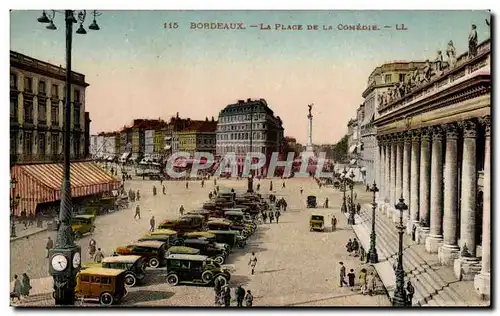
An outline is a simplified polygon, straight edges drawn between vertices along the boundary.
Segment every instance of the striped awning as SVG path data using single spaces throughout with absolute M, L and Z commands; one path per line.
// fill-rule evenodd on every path
M 60 200 L 63 175 L 63 164 L 28 164 L 24 165 L 15 165 L 12 169 L 12 175 L 17 179 L 18 183 L 16 187 L 16 195 L 19 194 L 20 198 L 19 205 L 15 211 L 17 215 L 20 215 L 22 210 L 26 210 L 27 214 L 35 213 L 37 204 L 47 202 L 51 202 Z M 120 184 L 119 180 L 103 170 L 96 164 L 92 162 L 73 162 L 70 168 L 70 177 L 72 197 L 77 197 L 93 195 L 98 193 L 109 192 L 118 188 Z

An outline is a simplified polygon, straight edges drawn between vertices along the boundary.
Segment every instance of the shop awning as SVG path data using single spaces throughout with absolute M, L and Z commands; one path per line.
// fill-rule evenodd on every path
M 21 199 L 15 213 L 19 216 L 22 210 L 26 210 L 28 214 L 35 213 L 37 204 L 47 202 L 51 202 L 60 200 L 61 194 L 61 187 L 63 175 L 63 164 L 28 164 L 26 165 L 15 165 L 12 169 L 12 175 L 16 178 L 18 182 L 15 193 L 19 195 Z M 71 163 L 70 176 L 72 197 L 88 196 L 103 192 L 110 192 L 118 188 L 120 184 L 119 180 L 106 172 L 93 162 L 75 162 Z

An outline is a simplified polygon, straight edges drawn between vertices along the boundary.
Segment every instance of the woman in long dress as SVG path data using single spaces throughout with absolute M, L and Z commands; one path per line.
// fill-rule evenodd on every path
M 29 295 L 30 289 L 31 291 L 30 279 L 26 273 L 23 273 L 22 285 L 22 289 L 21 293 L 24 297 L 28 297 Z

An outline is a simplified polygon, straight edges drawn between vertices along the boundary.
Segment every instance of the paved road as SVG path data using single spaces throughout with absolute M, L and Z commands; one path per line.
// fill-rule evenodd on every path
M 284 213 L 279 224 L 263 224 L 249 243 L 248 249 L 239 250 L 230 257 L 230 263 L 235 265 L 236 271 L 231 280 L 231 287 L 240 284 L 254 293 L 256 306 L 317 306 L 324 305 L 377 306 L 386 306 L 390 305 L 386 295 L 364 296 L 348 288 L 339 288 L 338 283 L 338 262 L 342 260 L 348 269 L 354 269 L 358 273 L 361 265 L 358 259 L 347 255 L 344 245 L 348 239 L 353 237 L 353 233 L 346 223 L 345 217 L 340 214 L 341 194 L 331 188 L 320 188 L 310 179 L 299 179 L 287 180 L 285 189 L 281 188 L 281 180 L 275 179 L 273 183 L 277 195 L 286 197 L 290 210 Z M 159 273 L 151 281 L 150 285 L 134 289 L 123 303 L 138 305 L 159 305 L 208 306 L 213 305 L 213 289 L 196 286 L 186 286 L 168 287 Z M 152 214 L 159 218 L 177 215 L 178 207 L 182 202 L 187 209 L 200 206 L 213 186 L 213 181 L 207 181 L 207 186 L 202 189 L 199 183 L 191 182 L 189 191 L 184 188 L 185 182 L 167 182 L 169 195 L 153 197 L 146 196 L 140 206 L 150 208 Z M 137 222 L 133 220 L 133 210 L 131 209 L 99 218 L 95 235 L 99 245 L 107 252 L 117 246 L 136 239 L 148 230 L 149 217 Z M 329 223 L 332 213 L 339 220 L 337 232 L 309 232 L 308 222 L 311 212 L 325 214 Z M 330 201 L 330 209 L 305 209 L 305 199 L 308 194 L 316 195 L 320 205 L 327 196 Z M 219 181 L 220 187 L 246 188 L 246 181 L 225 180 Z M 149 195 L 151 182 L 133 181 L 127 185 L 141 189 L 143 195 Z M 255 275 L 251 277 L 248 265 L 248 261 L 252 250 L 259 259 Z M 36 261 L 41 266 L 36 268 L 40 275 L 47 276 L 47 259 L 40 258 Z M 33 242 L 40 245 L 40 251 L 36 251 L 38 257 L 43 257 L 43 249 L 45 238 Z M 269 180 L 261 180 L 261 190 L 264 194 L 269 191 Z M 18 258 L 17 262 L 24 267 L 11 267 L 11 270 L 22 271 L 29 265 Z M 361 186 L 358 192 L 358 200 L 367 201 L 371 195 L 361 192 Z M 35 303 L 43 305 L 53 303 L 48 301 Z M 83 239 L 81 243 L 86 244 L 87 239 Z M 301 186 L 305 191 L 300 194 Z

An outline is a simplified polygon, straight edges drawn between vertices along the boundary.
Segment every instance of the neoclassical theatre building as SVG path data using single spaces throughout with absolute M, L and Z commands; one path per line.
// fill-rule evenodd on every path
M 490 295 L 490 243 L 491 238 L 490 209 L 491 132 L 490 117 L 491 108 L 490 39 L 478 44 L 476 52 L 462 54 L 447 64 L 433 62 L 412 74 L 406 82 L 395 87 L 382 97 L 378 110 L 380 116 L 373 122 L 377 129 L 377 143 L 375 179 L 380 188 L 378 199 L 380 212 L 399 221 L 399 213 L 394 206 L 402 195 L 409 209 L 404 215 L 408 232 L 417 243 L 425 245 L 426 252 L 437 255 L 441 264 L 452 267 L 458 280 L 474 280 L 474 289 L 482 295 Z

